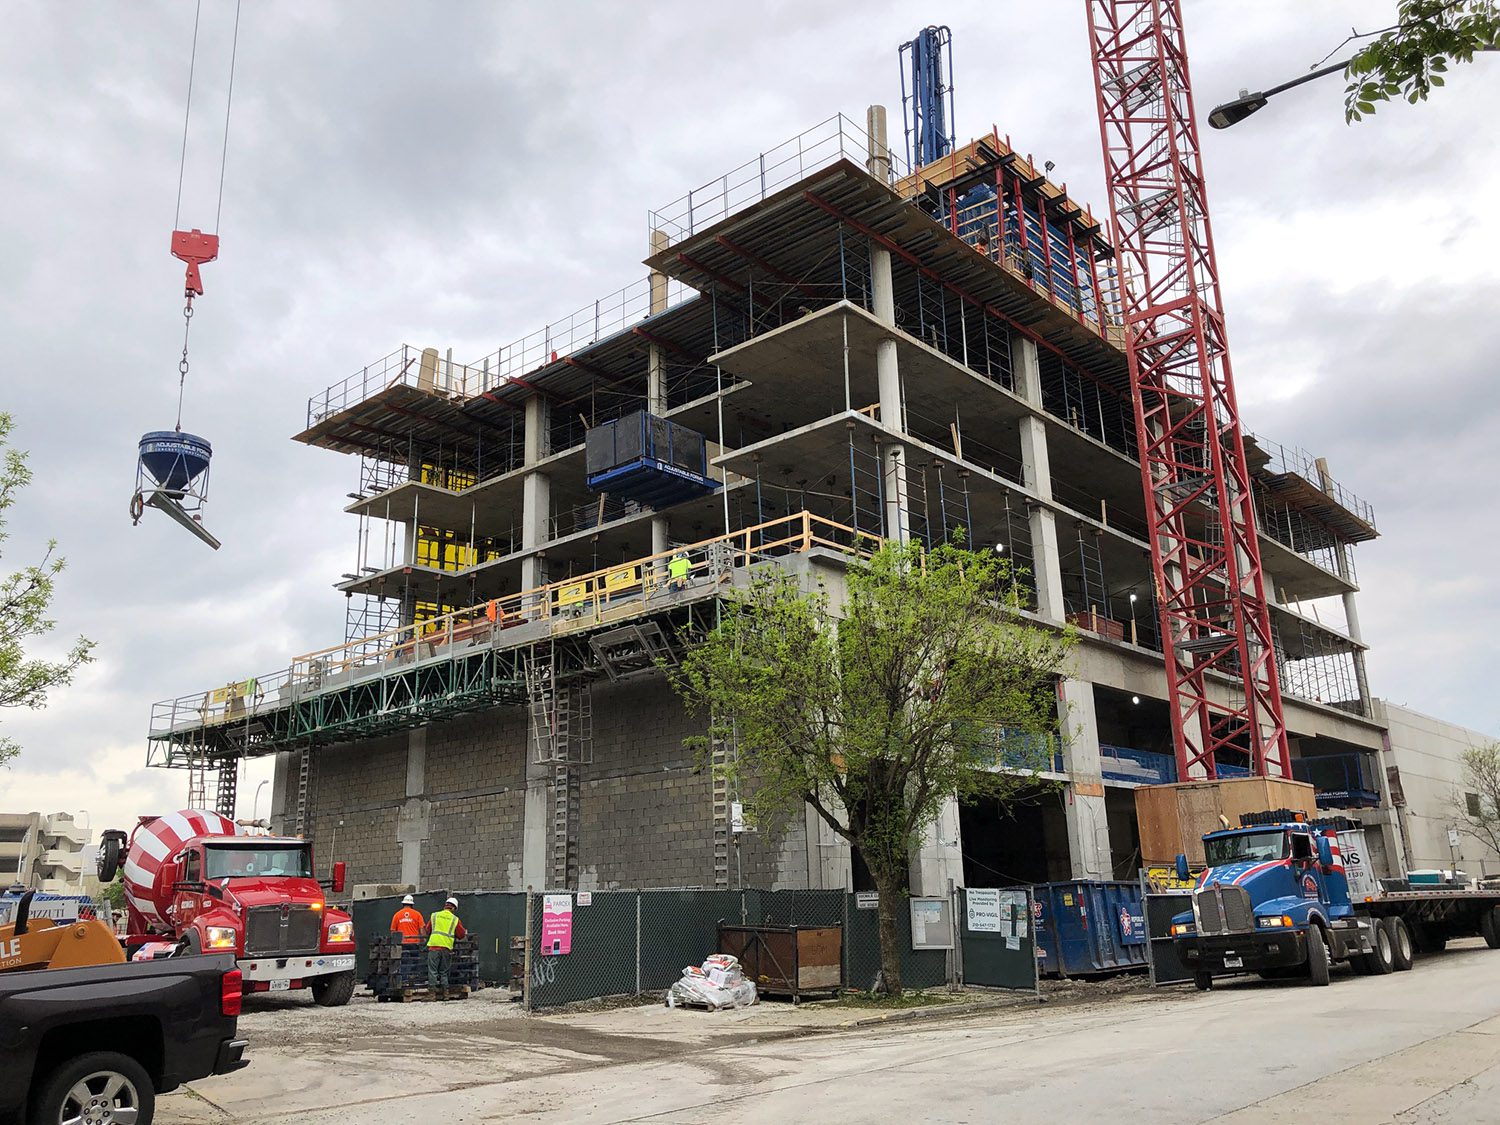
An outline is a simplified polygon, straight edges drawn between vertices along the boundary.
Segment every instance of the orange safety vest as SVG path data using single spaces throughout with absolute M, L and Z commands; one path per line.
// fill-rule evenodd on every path
M 404 907 L 393 916 L 390 928 L 393 932 L 401 932 L 403 944 L 414 944 L 420 942 L 424 922 L 421 913 L 411 907 Z

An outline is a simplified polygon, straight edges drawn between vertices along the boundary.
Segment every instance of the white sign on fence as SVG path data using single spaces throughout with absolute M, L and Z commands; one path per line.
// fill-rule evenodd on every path
M 879 893 L 874 891 L 860 891 L 855 893 L 856 908 L 863 910 L 873 910 L 878 909 L 879 901 Z
M 1000 894 L 999 889 L 971 888 L 966 889 L 966 924 L 969 931 L 976 932 L 1001 933 Z

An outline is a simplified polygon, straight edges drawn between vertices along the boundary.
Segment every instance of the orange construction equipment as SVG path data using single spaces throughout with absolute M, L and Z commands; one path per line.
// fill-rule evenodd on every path
M 125 963 L 126 959 L 122 946 L 108 926 L 96 919 L 62 922 L 46 919 L 29 919 L 28 914 L 31 898 L 29 894 L 20 899 L 15 923 L 0 926 L 0 972 L 83 967 Z

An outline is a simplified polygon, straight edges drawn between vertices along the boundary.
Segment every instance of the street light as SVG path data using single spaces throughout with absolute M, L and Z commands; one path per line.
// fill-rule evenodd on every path
M 1254 93 L 1242 89 L 1238 98 L 1215 107 L 1208 116 L 1209 125 L 1216 129 L 1225 129 L 1239 122 L 1263 108 L 1272 96 L 1330 74 L 1345 71 L 1351 59 L 1319 69 L 1291 81 Z
M 262 780 L 257 786 L 252 805 L 252 821 L 258 820 L 258 802 L 261 790 L 269 782 Z

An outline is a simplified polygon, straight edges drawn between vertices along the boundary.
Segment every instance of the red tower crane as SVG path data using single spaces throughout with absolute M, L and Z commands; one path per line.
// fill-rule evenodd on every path
M 1247 755 L 1254 776 L 1290 776 L 1289 755 L 1249 477 L 1231 370 L 1181 15 L 1182 0 L 1087 0 L 1096 93 L 1114 243 L 1118 254 L 1128 359 L 1179 780 L 1217 777 L 1220 751 Z

